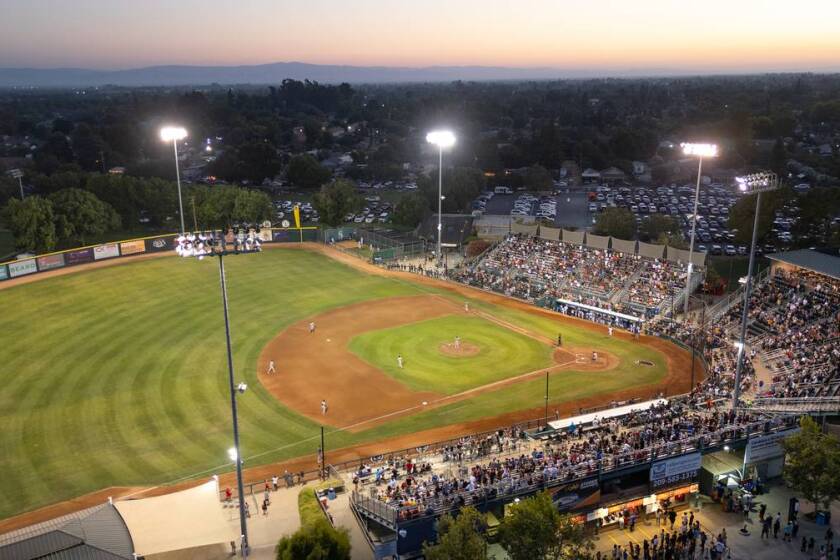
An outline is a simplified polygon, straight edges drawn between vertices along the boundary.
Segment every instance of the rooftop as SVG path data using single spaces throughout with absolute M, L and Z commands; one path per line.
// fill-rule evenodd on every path
M 802 249 L 788 252 L 769 254 L 767 258 L 779 262 L 806 269 L 821 274 L 828 276 L 834 279 L 840 279 L 840 255 L 836 254 L 826 253 L 811 249 Z

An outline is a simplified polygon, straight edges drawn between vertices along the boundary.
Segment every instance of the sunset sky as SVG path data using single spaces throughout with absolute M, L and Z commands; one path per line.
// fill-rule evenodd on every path
M 0 0 L 0 67 L 72 67 L 116 69 L 163 64 L 228 65 L 294 61 L 328 64 L 406 66 L 451 65 L 487 65 L 636 72 L 664 69 L 705 72 L 716 71 L 840 70 L 840 0 L 708 0 L 701 2 L 658 0 L 249 0 Z

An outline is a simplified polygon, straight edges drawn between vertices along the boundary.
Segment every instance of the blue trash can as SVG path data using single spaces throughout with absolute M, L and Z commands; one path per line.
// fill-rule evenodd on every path
M 822 526 L 826 525 L 826 517 L 824 512 L 818 512 L 816 516 L 816 524 Z
M 335 489 L 331 487 L 331 488 L 328 489 L 327 496 L 329 500 L 335 500 L 336 498 L 336 494 Z

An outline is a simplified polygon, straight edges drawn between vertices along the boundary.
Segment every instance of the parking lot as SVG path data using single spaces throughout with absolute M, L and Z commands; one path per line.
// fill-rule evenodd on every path
M 609 208 L 626 208 L 634 215 L 638 227 L 652 215 L 665 215 L 676 219 L 685 240 L 689 241 L 694 199 L 694 185 L 688 185 L 674 186 L 640 187 L 594 185 L 582 191 L 544 195 L 521 192 L 515 193 L 483 193 L 473 204 L 473 209 L 491 215 L 529 216 L 552 223 L 558 227 L 583 229 L 592 228 L 599 213 Z M 735 244 L 736 231 L 729 228 L 728 219 L 730 209 L 740 196 L 735 189 L 719 184 L 701 186 L 697 212 L 695 250 L 717 255 L 747 255 L 748 246 Z M 772 232 L 782 247 L 790 239 L 790 230 L 796 219 L 777 215 Z M 776 245 L 768 244 L 758 248 L 759 252 L 772 252 L 778 250 Z

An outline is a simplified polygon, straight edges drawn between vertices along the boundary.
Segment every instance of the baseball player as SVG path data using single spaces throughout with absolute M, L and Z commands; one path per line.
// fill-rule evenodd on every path
M 460 338 L 459 336 L 455 336 L 454 342 L 454 346 L 455 350 L 459 350 L 460 348 Z
M 326 415 L 328 407 L 327 405 L 327 401 L 325 399 L 323 400 L 322 400 L 320 405 L 322 413 L 322 415 Z
M 598 355 L 596 351 L 593 351 L 592 354 L 592 361 L 595 362 L 597 361 L 598 357 Z
M 464 304 L 464 309 L 466 313 L 469 313 L 469 302 L 465 301 Z
M 614 327 L 610 326 L 608 328 L 608 334 L 611 338 L 613 335 L 613 328 Z
M 316 326 L 315 322 L 313 321 L 309 323 L 309 332 L 310 334 L 315 332 Z
M 274 360 L 270 360 L 267 369 L 267 374 L 273 374 L 276 372 Z
M 400 355 L 398 355 L 397 358 L 398 367 L 401 369 L 403 368 L 403 357 Z

